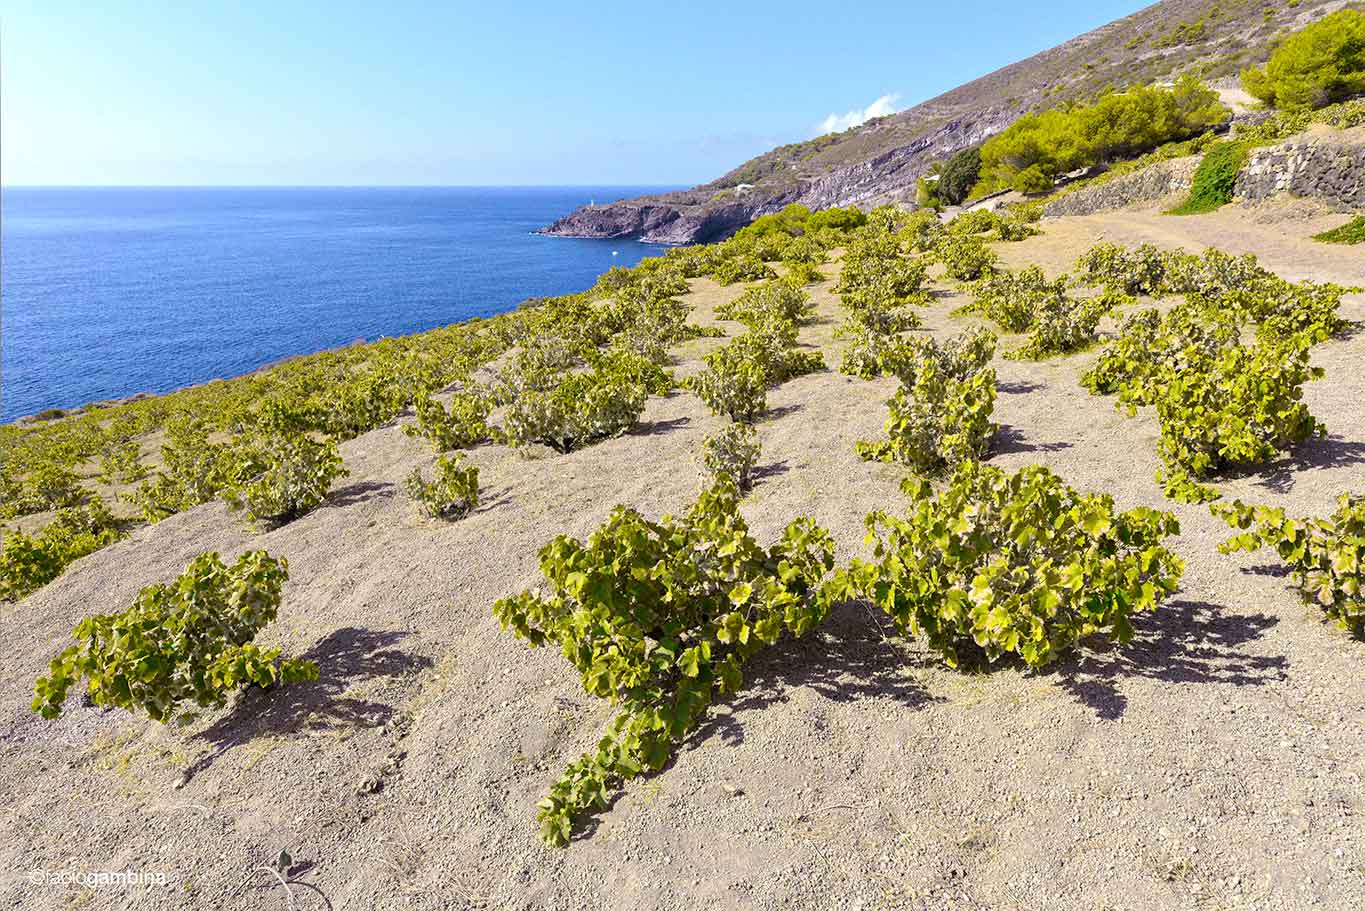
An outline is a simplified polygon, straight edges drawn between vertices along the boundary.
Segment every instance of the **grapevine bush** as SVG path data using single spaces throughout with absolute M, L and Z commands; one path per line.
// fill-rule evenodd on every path
M 5 534 L 4 548 L 0 553 L 0 601 L 17 601 L 61 575 L 72 562 L 126 536 L 124 529 L 101 500 L 96 499 L 84 505 L 58 509 L 52 520 L 36 536 L 17 531 Z
M 453 456 L 441 455 L 437 457 L 435 477 L 430 481 L 426 480 L 420 468 L 415 468 L 405 481 L 405 490 L 408 496 L 418 504 L 426 515 L 435 518 L 451 520 L 461 518 L 477 507 L 479 500 L 478 467 L 466 463 L 463 454 L 456 452 Z
M 936 260 L 944 265 L 947 275 L 954 280 L 966 282 L 976 280 L 995 271 L 998 261 L 997 255 L 975 236 L 955 234 L 945 234 L 936 243 L 932 254 Z
M 439 452 L 469 448 L 490 438 L 492 433 L 487 421 L 493 406 L 488 398 L 475 392 L 460 392 L 455 394 L 448 409 L 429 396 L 419 397 L 415 403 L 417 424 L 405 426 L 404 432 L 411 436 L 421 436 L 431 441 Z
M 774 644 L 785 632 L 800 637 L 816 626 L 828 612 L 820 584 L 833 565 L 833 540 L 808 518 L 792 522 L 771 549 L 760 546 L 747 532 L 734 485 L 724 480 L 702 494 L 686 516 L 650 521 L 628 507 L 618 507 L 586 543 L 561 535 L 540 550 L 540 567 L 550 586 L 549 595 L 530 590 L 494 603 L 493 612 L 503 626 L 533 647 L 556 645 L 579 674 L 586 692 L 620 707 L 596 748 L 569 765 L 538 806 L 542 839 L 558 846 L 568 842 L 576 819 L 590 810 L 605 808 L 611 792 L 627 779 L 662 768 L 716 698 L 741 689 L 744 663 L 764 646 Z
M 1330 619 L 1359 636 L 1365 633 L 1365 496 L 1344 494 L 1338 498 L 1338 507 L 1328 519 L 1310 517 L 1289 519 L 1282 508 L 1246 505 L 1239 500 L 1229 504 L 1211 504 L 1211 511 L 1241 533 L 1220 545 L 1220 552 L 1253 551 L 1267 546 L 1275 549 L 1307 602 L 1317 604 Z
M 600 440 L 621 435 L 634 426 L 642 413 L 649 394 L 649 387 L 640 364 L 608 359 L 590 371 L 540 374 L 540 382 L 518 391 L 512 400 L 506 416 L 506 433 L 512 446 L 522 446 L 535 442 L 543 443 L 560 453 L 568 453 Z
M 702 447 L 702 466 L 714 484 L 728 478 L 741 492 L 752 486 L 753 472 L 761 450 L 757 437 L 757 432 L 751 424 L 731 422 L 720 431 L 705 438 Z
M 202 707 L 221 707 L 228 693 L 252 683 L 261 687 L 315 680 L 319 670 L 314 662 L 298 659 L 280 659 L 280 649 L 262 649 L 251 642 L 260 630 L 276 618 L 288 564 L 261 551 L 248 551 L 229 568 L 216 553 L 206 553 L 195 559 L 175 582 L 144 587 L 131 607 L 119 613 L 87 616 L 72 632 L 76 642 L 51 662 L 48 675 L 37 680 L 32 708 L 46 718 L 58 718 L 72 686 L 87 678 L 89 696 L 96 705 L 144 711 L 156 721 L 169 721 L 179 704 L 189 700 Z
M 315 439 L 305 434 L 280 430 L 263 437 L 247 448 L 235 469 L 232 483 L 221 494 L 230 509 L 243 511 L 252 522 L 287 522 L 311 510 L 324 500 L 334 480 L 350 474 L 344 467 L 335 441 Z
M 922 359 L 910 375 L 902 375 L 902 384 L 888 404 L 889 416 L 885 424 L 887 439 L 878 441 L 859 441 L 857 451 L 864 459 L 905 464 L 922 473 L 931 474 L 984 456 L 998 427 L 990 421 L 996 394 L 996 374 L 993 368 L 982 368 L 964 379 L 955 376 L 941 364 L 929 359 Z
M 1007 655 L 1018 655 L 1030 668 L 1046 665 L 1086 636 L 1103 630 L 1120 642 L 1132 638 L 1131 614 L 1153 609 L 1175 590 L 1184 566 L 1160 541 L 1180 531 L 1175 516 L 1142 507 L 1118 514 L 1109 495 L 1077 492 L 1043 466 L 1033 464 L 1010 476 L 993 467 L 967 461 L 955 472 L 948 487 L 936 498 L 928 481 L 908 477 L 903 486 L 913 502 L 904 520 L 877 511 L 866 518 L 875 551 L 873 561 L 855 560 L 829 582 L 831 597 L 863 597 L 890 615 L 901 632 L 921 636 L 953 667 L 982 658 L 992 663 Z

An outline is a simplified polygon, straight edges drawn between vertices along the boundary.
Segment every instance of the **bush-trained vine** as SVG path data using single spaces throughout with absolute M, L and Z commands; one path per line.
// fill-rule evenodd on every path
M 707 356 L 705 369 L 684 381 L 686 387 L 697 395 L 716 415 L 725 416 L 736 422 L 753 422 L 766 411 L 768 379 L 760 365 L 739 355 L 735 348 L 727 346 Z
M 926 358 L 919 361 L 912 374 L 902 374 L 902 384 L 888 404 L 889 416 L 885 424 L 887 438 L 879 441 L 859 441 L 857 451 L 864 459 L 905 464 L 922 473 L 932 474 L 985 455 L 998 428 L 991 420 L 996 394 L 996 374 L 993 368 L 983 368 L 964 378 L 956 377 L 940 363 Z
M 1041 301 L 1033 314 L 1025 345 L 1007 354 L 1008 358 L 1038 360 L 1060 354 L 1066 354 L 1082 350 L 1096 341 L 1099 321 L 1113 309 L 1136 302 L 1134 298 L 1106 289 L 1101 295 L 1091 298 L 1078 298 L 1066 295 L 1050 296 Z
M 1016 655 L 1031 667 L 1045 666 L 1089 634 L 1103 632 L 1120 642 L 1132 638 L 1131 615 L 1153 609 L 1176 589 L 1184 565 L 1161 541 L 1180 532 L 1175 516 L 1142 507 L 1119 513 L 1109 495 L 1077 492 L 1043 466 L 1031 465 L 1012 475 L 990 466 L 968 461 L 956 471 L 947 488 L 936 498 L 928 481 L 909 477 L 902 486 L 913 501 L 904 520 L 873 512 L 866 521 L 875 544 L 873 561 L 855 560 L 829 582 L 831 597 L 862 597 L 888 613 L 903 633 L 920 636 L 952 666 Z
M 1168 370 L 1155 377 L 1155 404 L 1161 428 L 1160 453 L 1168 469 L 1160 476 L 1169 495 L 1185 501 L 1210 499 L 1217 494 L 1197 482 L 1219 471 L 1244 468 L 1267 461 L 1281 451 L 1314 435 L 1325 435 L 1325 428 L 1313 417 L 1302 400 L 1302 383 L 1321 377 L 1323 370 L 1310 365 L 1308 347 L 1300 343 L 1276 344 L 1264 343 L 1253 346 L 1236 346 L 1222 350 L 1207 370 Z
M 634 426 L 643 410 L 650 391 L 643 366 L 636 362 L 608 358 L 589 371 L 540 374 L 541 382 L 518 391 L 512 399 L 506 417 L 506 431 L 509 443 L 514 446 L 542 443 L 561 453 L 568 453 L 600 440 L 621 435 Z
M 1116 244 L 1105 242 L 1093 246 L 1077 260 L 1075 271 L 1081 284 L 1102 284 L 1128 295 L 1147 295 L 1156 296 L 1165 293 L 1167 254 L 1152 244 L 1144 244 L 1130 250 Z
M 415 401 L 416 424 L 406 426 L 403 431 L 408 435 L 425 437 L 440 451 L 465 449 L 489 439 L 492 433 L 487 421 L 493 407 L 488 398 L 475 392 L 460 392 L 455 394 L 448 409 L 429 396 L 420 397 Z
M 693 729 L 716 698 L 741 689 L 744 663 L 764 646 L 774 643 L 785 633 L 803 636 L 825 618 L 827 603 L 821 594 L 821 582 L 833 565 L 833 540 L 809 519 L 792 521 L 777 544 L 765 549 L 752 538 L 739 512 L 736 487 L 724 480 L 702 494 L 686 516 L 650 521 L 631 509 L 619 506 L 586 543 L 561 535 L 540 550 L 540 566 L 551 588 L 549 595 L 530 590 L 497 602 L 492 610 L 503 626 L 532 646 L 556 645 L 579 674 L 586 692 L 620 707 L 596 748 L 569 765 L 538 806 L 542 839 L 559 846 L 569 842 L 575 820 L 588 811 L 605 808 L 611 792 L 627 779 L 664 767 L 682 738 Z
M 797 324 L 808 319 L 814 309 L 808 294 L 798 285 L 783 278 L 769 281 L 748 288 L 732 301 L 717 306 L 716 314 L 719 318 L 738 321 L 752 328 L 772 320 L 785 321 Z
M 303 433 L 277 431 L 256 441 L 244 450 L 241 460 L 234 469 L 232 481 L 221 494 L 230 509 L 243 511 L 252 522 L 287 522 L 311 510 L 324 500 L 334 480 L 348 475 L 334 440 L 316 440 Z
M 90 699 L 98 706 L 140 710 L 159 722 L 168 721 L 182 702 L 191 701 L 201 707 L 220 707 L 230 692 L 251 684 L 263 687 L 315 680 L 319 670 L 313 661 L 280 658 L 280 649 L 262 649 L 252 643 L 258 632 L 276 618 L 287 573 L 287 562 L 260 551 L 248 551 L 229 568 L 216 553 L 206 553 L 195 559 L 175 582 L 144 587 L 131 607 L 119 613 L 87 616 L 72 632 L 76 642 L 50 663 L 49 676 L 37 680 L 32 708 L 46 718 L 58 718 L 71 688 L 86 678 Z
M 67 466 L 51 462 L 43 462 L 30 469 L 23 481 L 10 480 L 6 485 L 4 502 L 0 507 L 0 517 L 9 518 L 78 505 L 89 495 L 80 484 L 78 475 Z
M 1283 508 L 1246 505 L 1239 500 L 1229 504 L 1211 504 L 1211 511 L 1241 533 L 1220 545 L 1220 552 L 1254 551 L 1262 547 L 1274 548 L 1307 602 L 1318 605 L 1330 619 L 1359 636 L 1365 634 L 1365 497 L 1344 493 L 1338 499 L 1338 507 L 1329 518 L 1307 517 L 1296 519 L 1288 518 Z
M 713 484 L 728 478 L 741 492 L 752 486 L 754 469 L 761 451 L 756 429 L 751 424 L 731 422 L 721 430 L 705 438 L 702 445 L 701 459 L 703 468 Z
M 451 456 L 441 455 L 437 458 L 434 479 L 427 481 L 420 468 L 415 468 L 405 481 L 405 492 L 429 517 L 450 520 L 462 518 L 479 505 L 478 467 L 467 464 L 462 453 L 455 453 Z
M 976 280 L 993 272 L 998 265 L 998 256 L 979 239 L 973 235 L 945 234 L 936 242 L 931 255 L 944 266 L 948 277 L 963 282 Z
M 95 499 L 85 505 L 60 508 L 52 520 L 35 536 L 19 531 L 6 533 L 3 550 L 0 554 L 0 601 L 13 601 L 22 598 L 61 575 L 72 562 L 126 536 L 125 530 L 101 500 Z
M 961 308 L 961 312 L 975 312 L 993 321 L 1007 332 L 1023 333 L 1033 326 L 1040 310 L 1049 307 L 1060 308 L 1066 297 L 1067 282 L 1065 278 L 1049 281 L 1039 266 L 1030 266 L 1017 272 L 1003 271 L 988 275 L 970 286 L 973 302 Z
M 166 428 L 166 442 L 161 449 L 163 468 L 151 479 L 142 482 L 130 498 L 147 521 L 154 523 L 165 517 L 213 500 L 230 484 L 237 456 L 233 446 L 225 443 L 210 442 L 208 425 L 199 420 L 186 418 L 170 422 Z

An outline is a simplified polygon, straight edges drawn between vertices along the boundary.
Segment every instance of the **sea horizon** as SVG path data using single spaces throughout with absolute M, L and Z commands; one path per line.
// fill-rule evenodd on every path
M 155 394 L 241 375 L 290 358 L 388 336 L 404 335 L 507 311 L 530 299 L 585 290 L 611 265 L 631 265 L 666 248 L 629 239 L 595 240 L 551 237 L 533 233 L 582 204 L 673 189 L 648 185 L 361 186 L 281 185 L 51 186 L 1 186 L 4 254 L 0 261 L 0 420 L 7 422 L 49 410 L 150 393 Z

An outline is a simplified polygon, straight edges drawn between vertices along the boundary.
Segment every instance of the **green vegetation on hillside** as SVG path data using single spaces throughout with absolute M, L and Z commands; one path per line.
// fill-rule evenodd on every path
M 1289 37 L 1272 54 L 1264 67 L 1247 68 L 1241 73 L 1242 84 L 1249 93 L 1271 106 L 1293 110 L 1314 109 L 1365 93 L 1365 13 L 1355 9 L 1343 9 L 1326 16 Z
M 1198 135 L 1225 121 L 1230 114 L 1213 92 L 1188 75 L 1169 89 L 1149 86 L 1107 93 L 1089 104 L 1058 108 L 1022 117 L 980 147 L 981 180 L 973 191 L 974 196 L 1009 186 L 1027 193 L 1050 190 L 1056 177 L 1079 168 L 1106 164 L 1132 157 L 1167 143 Z
M 1336 228 L 1314 235 L 1314 239 L 1320 242 L 1351 245 L 1365 243 L 1365 216 L 1358 216 L 1350 221 Z
M 258 632 L 276 618 L 287 573 L 287 562 L 258 550 L 245 553 L 229 568 L 216 553 L 206 553 L 195 559 L 173 583 L 146 586 L 131 606 L 120 613 L 88 616 L 72 631 L 76 642 L 51 662 L 48 676 L 37 680 L 32 708 L 48 719 L 59 716 L 72 687 L 86 677 L 88 695 L 96 706 L 144 711 L 153 719 L 166 723 L 181 703 L 189 700 L 201 707 L 221 706 L 229 693 L 249 685 L 264 687 L 318 679 L 318 668 L 314 661 L 282 658 L 279 648 L 263 649 L 252 643 Z
M 1189 196 L 1181 205 L 1172 210 L 1170 214 L 1181 215 L 1201 214 L 1216 210 L 1232 200 L 1237 177 L 1247 158 L 1249 149 L 1246 143 L 1235 141 L 1227 141 L 1214 144 L 1206 151 L 1193 176 Z

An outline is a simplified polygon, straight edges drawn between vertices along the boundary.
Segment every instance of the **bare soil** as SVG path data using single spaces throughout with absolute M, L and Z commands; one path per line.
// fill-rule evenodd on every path
M 1042 674 L 1007 665 L 986 674 L 950 671 L 860 605 L 843 606 L 817 636 L 776 646 L 753 662 L 743 693 L 710 716 L 664 771 L 636 781 L 565 850 L 537 842 L 534 805 L 564 765 L 594 743 L 611 709 L 586 696 L 558 653 L 530 650 L 501 630 L 488 609 L 495 598 L 538 583 L 536 550 L 558 532 L 587 536 L 619 502 L 653 515 L 683 509 L 698 490 L 697 448 L 720 423 L 689 393 L 651 400 L 635 432 L 567 456 L 483 446 L 471 455 L 482 471 L 484 506 L 454 525 L 424 520 L 400 492 L 403 476 L 433 459 L 425 444 L 388 425 L 341 447 L 351 474 L 320 509 L 272 532 L 254 533 L 215 503 L 173 517 L 81 561 L 41 592 L 0 610 L 0 802 L 0 906 L 16 908 L 436 908 L 1355 909 L 1365 905 L 1365 648 L 1301 603 L 1268 554 L 1224 557 L 1215 548 L 1227 531 L 1203 508 L 1169 504 L 1155 485 L 1157 428 L 1150 414 L 1129 419 L 1076 382 L 1095 352 L 1035 364 L 998 360 L 1000 438 L 991 462 L 1010 469 L 1041 461 L 1079 488 L 1110 491 L 1123 508 L 1144 504 L 1175 510 L 1185 532 L 1173 545 L 1188 563 L 1180 595 L 1139 622 L 1137 640 L 1122 648 L 1095 641 Z M 146 583 L 168 580 L 205 549 L 231 556 L 253 547 L 289 557 L 291 576 L 279 621 L 262 638 L 322 665 L 317 684 L 242 695 L 225 708 L 172 727 L 72 703 L 57 723 L 29 711 L 32 684 L 83 614 L 122 609 Z M 836 535 L 842 560 L 861 551 L 866 512 L 901 507 L 898 469 L 859 461 L 853 443 L 880 434 L 892 381 L 862 382 L 829 370 L 774 389 L 761 433 L 761 480 L 743 508 L 758 539 L 770 541 L 793 516 L 810 514 Z M 1044 236 L 998 248 L 1009 264 L 1064 270 L 1095 240 L 1254 252 L 1284 277 L 1365 285 L 1365 254 L 1307 240 L 1343 216 L 1266 218 L 1235 207 L 1188 219 L 1129 212 L 1047 221 Z M 1230 495 L 1325 515 L 1340 491 L 1365 489 L 1365 335 L 1319 346 L 1326 378 L 1309 386 L 1306 400 L 1332 431 L 1258 473 L 1219 485 Z M 165 875 L 166 887 L 37 885 L 29 871 L 71 875 L 113 870 Z M 836 366 L 838 306 L 827 281 L 814 292 L 820 315 L 801 335 Z M 948 293 L 924 311 L 927 332 L 950 334 L 965 325 Z M 698 280 L 693 296 L 699 319 L 740 290 Z M 289 896 L 268 868 L 283 847 L 293 856 Z M 677 352 L 684 375 L 717 340 L 697 340 Z M 1348 298 L 1347 318 L 1365 319 L 1365 298 Z

